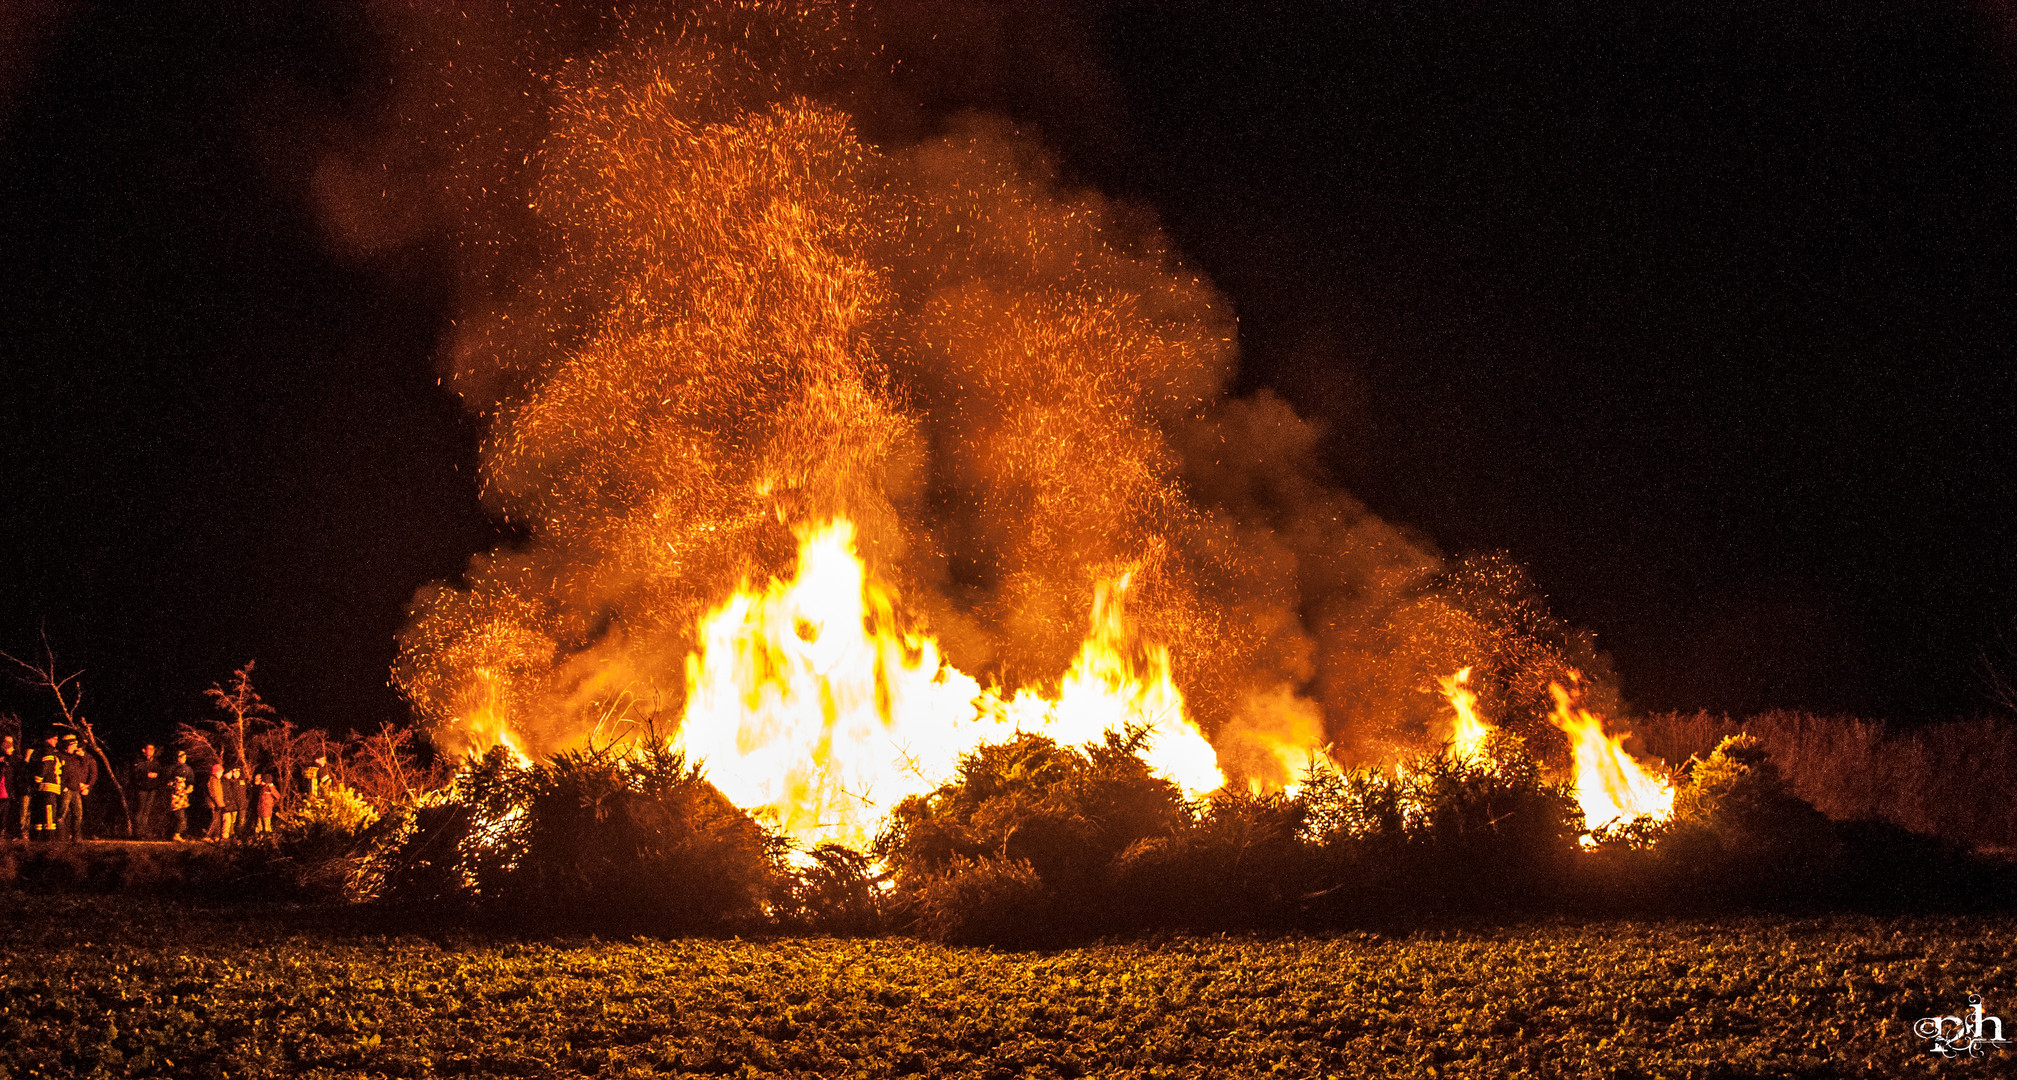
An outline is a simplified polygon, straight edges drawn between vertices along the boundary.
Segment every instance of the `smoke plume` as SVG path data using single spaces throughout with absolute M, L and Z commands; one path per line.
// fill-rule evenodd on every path
M 1227 300 L 1180 257 L 1146 213 L 1068 184 L 1042 143 L 988 106 L 1034 54 L 1097 103 L 1102 83 L 1073 48 L 969 16 L 958 42 L 994 41 L 995 55 L 952 65 L 929 34 L 929 10 L 750 1 L 648 13 L 557 13 L 481 18 L 387 5 L 379 14 L 397 73 L 373 117 L 330 146 L 314 184 L 334 244 L 373 259 L 427 240 L 453 244 L 461 310 L 442 357 L 446 380 L 486 421 L 482 498 L 523 537 L 474 558 L 464 578 L 417 594 L 394 678 L 445 746 L 476 744 L 504 729 L 536 750 L 566 746 L 619 719 L 677 724 L 696 624 L 730 589 L 789 569 L 796 529 L 840 513 L 855 521 L 864 557 L 961 669 L 1013 686 L 1057 678 L 1083 637 L 1095 582 L 1126 572 L 1140 634 L 1169 646 L 1180 686 L 1230 772 L 1282 780 L 1267 744 L 1332 745 L 1347 760 L 1433 730 L 1436 677 L 1471 664 L 1488 703 L 1509 716 L 1546 701 L 1546 681 L 1600 659 L 1549 615 L 1519 568 L 1496 558 L 1450 562 L 1322 479 L 1318 429 L 1276 396 L 1230 397 L 1238 326 Z

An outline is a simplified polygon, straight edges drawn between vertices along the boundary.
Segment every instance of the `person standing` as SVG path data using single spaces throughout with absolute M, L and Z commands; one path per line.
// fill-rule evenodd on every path
M 188 830 L 188 810 L 192 789 L 189 772 L 185 765 L 180 772 L 170 771 L 167 801 L 172 832 L 170 839 L 176 842 L 183 841 Z
M 255 792 L 257 817 L 254 834 L 270 837 L 273 832 L 273 815 L 279 801 L 279 791 L 268 775 L 263 774 L 258 776 Z
M 13 773 L 18 791 L 14 799 L 13 818 L 0 823 L 0 831 L 11 830 L 13 834 L 24 841 L 29 840 L 36 784 L 35 753 L 32 747 L 26 745 L 23 739 L 24 746 L 12 760 Z
M 15 802 L 26 793 L 21 789 L 25 779 L 17 768 L 15 742 L 13 735 L 0 736 L 0 837 L 4 837 L 8 829 L 16 819 Z
M 96 780 L 96 764 L 80 750 L 78 738 L 73 733 L 63 736 L 61 752 L 63 758 L 58 819 L 58 838 L 74 842 L 84 839 L 85 800 Z
M 226 797 L 224 767 L 221 763 L 212 763 L 205 787 L 205 807 L 209 814 L 205 836 L 207 840 L 218 841 L 225 838 L 226 818 Z
M 244 819 L 247 806 L 247 792 L 240 768 L 234 767 L 227 772 L 224 785 L 225 803 L 225 813 L 224 836 L 226 840 L 234 838 Z
M 134 826 L 134 839 L 153 840 L 158 838 L 163 803 L 167 789 L 168 771 L 155 746 L 148 743 L 132 766 L 132 780 L 137 799 L 137 811 Z
M 64 783 L 63 768 L 64 759 L 58 747 L 59 736 L 53 732 L 45 738 L 45 747 L 37 756 L 34 767 L 36 777 L 35 806 L 33 813 L 33 837 L 38 840 L 54 840 L 57 832 L 57 815 Z
M 194 769 L 189 765 L 187 752 L 178 750 L 175 755 L 175 760 L 168 770 L 168 776 L 172 784 L 173 779 L 178 778 L 182 779 L 190 792 L 195 793 L 197 786 L 197 775 Z

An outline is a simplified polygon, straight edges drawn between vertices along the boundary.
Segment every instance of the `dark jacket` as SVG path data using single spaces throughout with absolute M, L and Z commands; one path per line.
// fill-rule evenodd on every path
M 28 794 L 28 778 L 25 764 L 21 752 L 17 750 L 0 759 L 0 785 L 4 785 L 6 798 L 19 800 Z M 0 821 L 0 830 L 4 830 L 7 823 Z
M 138 792 L 146 793 L 166 790 L 170 774 L 170 766 L 158 755 L 150 760 L 143 755 L 136 758 L 132 766 L 133 787 Z
M 79 790 L 95 786 L 97 779 L 97 765 L 93 759 L 81 751 L 63 751 L 62 755 L 64 759 L 62 785 L 64 790 Z
M 246 785 L 244 779 L 225 776 L 224 781 L 225 808 L 228 812 L 241 813 L 246 811 L 248 803 Z

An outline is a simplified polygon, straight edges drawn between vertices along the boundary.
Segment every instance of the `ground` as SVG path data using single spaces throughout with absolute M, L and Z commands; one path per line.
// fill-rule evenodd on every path
M 905 939 L 663 940 L 530 939 L 398 929 L 358 910 L 188 904 L 128 898 L 55 897 L 0 892 L 0 925 L 9 926 L 0 995 L 0 1076 L 784 1075 L 789 1076 L 1612 1076 L 1667 1077 L 1993 1075 L 2012 1061 L 1936 1060 L 1910 1029 L 1916 1017 L 1961 1013 L 1970 992 L 2017 1021 L 2017 918 L 1854 917 L 1572 922 L 1320 937 L 1164 939 L 1025 953 L 946 948 Z

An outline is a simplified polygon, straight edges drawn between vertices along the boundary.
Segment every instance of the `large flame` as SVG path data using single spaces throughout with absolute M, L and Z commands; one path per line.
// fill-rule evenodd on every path
M 1646 771 L 1622 749 L 1623 736 L 1606 736 L 1602 718 L 1577 704 L 1569 691 L 1557 683 L 1549 684 L 1556 706 L 1549 720 L 1568 735 L 1574 754 L 1574 779 L 1577 798 L 1584 814 L 1586 829 L 1593 831 L 1612 825 L 1626 823 L 1644 817 L 1664 821 L 1672 816 L 1675 793 L 1670 783 Z
M 701 621 L 697 648 L 687 661 L 688 697 L 677 744 L 704 762 L 709 779 L 737 806 L 772 817 L 783 832 L 804 845 L 834 841 L 865 848 L 891 807 L 905 796 L 927 792 L 952 776 L 962 753 L 1025 730 L 1071 745 L 1098 739 L 1108 730 L 1149 729 L 1143 756 L 1153 770 L 1196 796 L 1223 784 L 1213 748 L 1184 714 L 1184 698 L 1171 679 L 1168 650 L 1158 644 L 1133 647 L 1123 605 L 1128 578 L 1102 583 L 1096 591 L 1090 632 L 1054 697 L 1025 686 L 1007 698 L 947 663 L 931 635 L 902 625 L 896 592 L 870 575 L 854 548 L 854 525 L 844 517 L 802 532 L 795 575 L 760 588 L 742 587 Z

